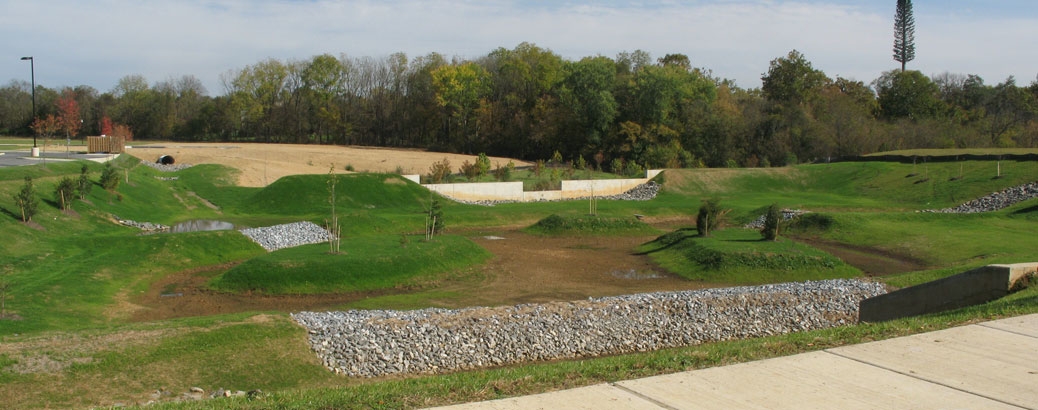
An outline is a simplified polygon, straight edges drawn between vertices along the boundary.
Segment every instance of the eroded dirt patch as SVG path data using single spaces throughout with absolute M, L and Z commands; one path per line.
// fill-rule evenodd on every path
M 867 276 L 882 276 L 924 270 L 927 266 L 924 261 L 880 249 L 862 246 L 850 245 L 842 243 L 810 238 L 798 238 L 795 240 L 829 253 L 837 257 L 846 263 L 859 269 Z
M 135 299 L 131 319 L 141 321 L 251 311 L 295 311 L 336 309 L 346 304 L 369 297 L 414 291 L 443 290 L 460 297 L 430 301 L 440 307 L 494 306 L 541 302 L 578 300 L 595 297 L 648 292 L 696 289 L 720 285 L 685 280 L 665 272 L 644 255 L 633 255 L 632 249 L 653 237 L 541 237 L 514 231 L 506 231 L 489 234 L 473 234 L 472 239 L 495 255 L 488 263 L 476 269 L 481 280 L 446 280 L 417 290 L 395 289 L 379 292 L 313 295 L 289 295 L 233 294 L 216 292 L 206 288 L 206 281 L 234 265 L 228 264 L 180 272 L 154 283 L 146 294 Z

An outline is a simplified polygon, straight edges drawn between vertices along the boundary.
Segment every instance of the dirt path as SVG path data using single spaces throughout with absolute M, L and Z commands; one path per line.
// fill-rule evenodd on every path
M 924 261 L 899 255 L 892 252 L 861 246 L 857 246 L 811 238 L 796 238 L 795 240 L 829 253 L 839 258 L 849 265 L 856 267 L 868 276 L 883 276 L 900 273 L 924 270 L 927 266 Z

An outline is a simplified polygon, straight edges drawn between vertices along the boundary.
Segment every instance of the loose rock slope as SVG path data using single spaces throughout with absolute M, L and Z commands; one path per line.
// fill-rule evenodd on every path
M 330 370 L 352 376 L 369 377 L 407 373 L 434 373 L 536 361 L 585 357 L 643 351 L 715 341 L 753 337 L 832 327 L 856 322 L 859 302 L 863 299 L 885 293 L 883 284 L 857 280 L 828 280 L 822 281 L 607 297 L 581 301 L 451 310 L 301 312 L 291 316 L 308 330 L 311 347 Z
M 331 236 L 329 232 L 319 225 L 307 221 L 265 227 L 240 229 L 241 233 L 254 241 L 268 251 L 328 241 Z
M 1038 197 L 1038 181 L 1022 185 L 1008 188 L 962 204 L 956 207 L 936 210 L 927 210 L 923 212 L 948 213 L 975 213 L 996 211 L 1010 206 L 1023 201 Z

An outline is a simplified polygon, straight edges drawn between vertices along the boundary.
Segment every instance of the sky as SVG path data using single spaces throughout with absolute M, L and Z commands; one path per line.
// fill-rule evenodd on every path
M 500 47 L 511 49 L 525 41 L 550 50 L 569 60 L 598 55 L 613 57 L 623 51 L 645 50 L 655 59 L 669 53 L 686 54 L 694 66 L 708 69 L 717 77 L 731 79 L 741 88 L 757 88 L 771 61 L 797 49 L 817 68 L 827 74 L 870 83 L 885 71 L 901 67 L 892 57 L 895 0 L 733 0 L 643 1 L 369 0 L 0 0 L 0 84 L 30 80 L 31 64 L 19 58 L 32 55 L 37 84 L 54 89 L 87 84 L 101 92 L 111 91 L 122 77 L 140 74 L 151 84 L 190 75 L 199 79 L 212 97 L 226 93 L 220 76 L 272 58 L 287 62 L 306 60 L 321 54 L 380 58 L 399 51 L 413 58 L 434 52 L 464 59 L 477 59 Z M 1038 75 L 1038 2 L 1031 0 L 914 0 L 916 59 L 907 65 L 928 75 L 946 73 L 979 75 L 991 86 L 1015 75 L 1018 86 L 1032 83 Z

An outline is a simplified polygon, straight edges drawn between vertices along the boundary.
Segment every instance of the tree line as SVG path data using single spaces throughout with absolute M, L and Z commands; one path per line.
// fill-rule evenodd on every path
M 227 142 L 240 141 L 409 147 L 474 154 L 480 152 L 529 160 L 546 159 L 558 152 L 566 159 L 608 168 L 618 159 L 648 167 L 742 166 L 749 167 L 780 165 L 895 149 L 1038 146 L 1038 80 L 1020 86 L 1012 76 L 992 86 L 979 76 L 945 73 L 929 77 L 915 70 L 891 69 L 870 83 L 826 75 L 796 50 L 770 61 L 759 88 L 746 89 L 693 64 L 685 54 L 670 54 L 654 59 L 645 51 L 623 52 L 614 57 L 594 56 L 571 61 L 535 44 L 523 43 L 511 49 L 499 48 L 475 59 L 448 58 L 437 53 L 411 58 L 399 53 L 380 58 L 322 55 L 294 62 L 270 59 L 226 72 L 221 78 L 225 94 L 211 97 L 198 79 L 190 75 L 151 84 L 141 75 L 124 76 L 112 90 L 102 93 L 86 85 L 56 89 L 36 86 L 38 118 L 66 118 L 73 102 L 82 126 L 65 130 L 71 136 L 98 135 L 118 127 L 140 139 Z M 0 134 L 27 135 L 40 130 L 32 127 L 30 86 L 14 80 L 0 90 Z

